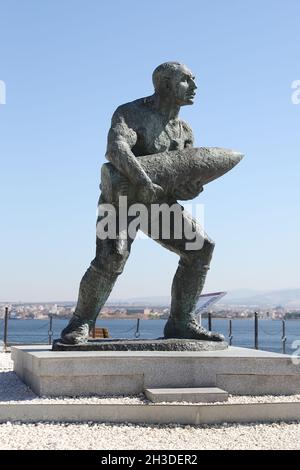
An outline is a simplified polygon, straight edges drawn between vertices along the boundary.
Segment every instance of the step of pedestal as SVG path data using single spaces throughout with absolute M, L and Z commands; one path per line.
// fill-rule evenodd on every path
M 203 387 L 199 388 L 165 388 L 145 389 L 144 393 L 147 398 L 151 401 L 156 403 L 163 402 L 190 402 L 195 403 L 200 402 L 205 403 L 222 402 L 228 400 L 228 392 L 216 387 Z

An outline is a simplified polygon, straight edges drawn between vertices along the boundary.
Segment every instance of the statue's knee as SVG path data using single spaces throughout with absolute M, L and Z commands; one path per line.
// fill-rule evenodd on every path
M 123 271 L 126 263 L 129 256 L 129 252 L 126 251 L 126 252 L 114 254 L 111 260 L 110 260 L 113 271 L 114 272 L 118 274 L 121 274 Z
M 102 273 L 106 273 L 107 275 L 116 274 L 118 275 L 122 273 L 129 255 L 128 250 L 123 252 L 118 252 L 111 254 L 106 257 L 101 256 L 97 255 L 91 264 L 93 268 Z
M 203 245 L 200 249 L 188 251 L 185 254 L 185 258 L 189 264 L 193 264 L 197 270 L 198 266 L 200 270 L 205 264 L 208 268 L 209 267 L 212 256 L 214 250 L 215 244 L 212 240 L 208 239 L 205 239 Z
M 206 239 L 203 247 L 205 252 L 206 251 L 209 255 L 211 259 L 215 246 L 215 242 L 209 239 Z
M 108 239 L 103 241 L 104 240 L 97 239 L 96 251 L 96 255 L 94 259 L 91 264 L 96 270 L 108 276 L 110 275 L 121 274 L 123 270 L 130 253 L 131 244 L 124 240 L 119 239 L 113 240 Z

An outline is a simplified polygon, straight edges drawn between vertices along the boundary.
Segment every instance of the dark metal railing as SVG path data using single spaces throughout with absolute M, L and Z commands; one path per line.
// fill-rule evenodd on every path
M 258 312 L 254 312 L 254 333 L 253 344 L 255 349 L 259 349 L 259 333 L 260 329 L 267 335 L 280 335 L 280 331 L 282 336 L 278 339 L 281 343 L 281 350 L 283 354 L 286 354 L 287 335 L 286 334 L 286 320 L 283 319 L 281 322 L 281 330 L 274 333 L 270 332 L 264 330 L 263 325 L 259 321 L 259 316 Z M 3 334 L 3 350 L 7 351 L 9 346 L 17 343 L 10 342 L 8 339 L 9 313 L 9 308 L 5 307 Z M 43 335 L 46 342 L 48 339 L 48 344 L 51 345 L 53 341 L 53 317 L 50 313 L 49 318 L 49 323 L 48 330 L 47 334 Z M 230 346 L 233 344 L 233 339 L 239 335 L 234 336 L 234 323 L 232 319 L 229 319 L 228 332 L 228 342 Z M 140 319 L 138 319 L 135 327 L 131 328 L 127 331 L 132 333 L 135 337 L 135 338 L 139 338 L 141 334 L 140 331 Z M 207 315 L 207 320 L 208 330 L 212 332 L 212 314 L 210 311 Z M 45 330 L 48 325 L 44 325 L 41 327 Z M 15 338 L 18 335 L 14 335 Z M 38 330 L 42 328 L 39 327 Z

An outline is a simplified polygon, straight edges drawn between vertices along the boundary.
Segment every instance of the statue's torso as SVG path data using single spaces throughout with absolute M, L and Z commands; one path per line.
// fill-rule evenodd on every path
M 183 149 L 193 144 L 193 138 L 192 131 L 186 123 L 178 119 L 169 121 L 165 121 L 160 113 L 152 107 L 151 97 L 139 99 L 119 107 L 116 113 L 122 115 L 128 127 L 136 133 L 137 139 L 136 143 L 132 148 L 132 152 L 137 156 L 153 154 L 169 150 Z

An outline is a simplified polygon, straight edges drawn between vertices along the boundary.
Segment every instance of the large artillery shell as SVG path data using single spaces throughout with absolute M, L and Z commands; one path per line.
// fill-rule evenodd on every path
M 243 157 L 243 154 L 228 149 L 213 147 L 203 147 L 199 148 L 190 148 L 182 150 L 168 151 L 156 154 L 137 157 L 139 162 L 152 181 L 163 188 L 167 197 L 184 200 L 194 198 L 199 192 L 199 188 L 223 175 L 237 165 Z M 101 180 L 101 188 L 106 201 L 117 202 L 120 195 L 127 195 L 130 200 L 139 201 L 139 187 L 135 186 L 110 163 L 106 163 L 102 167 Z M 187 193 L 190 188 L 195 188 L 195 194 L 187 197 Z

